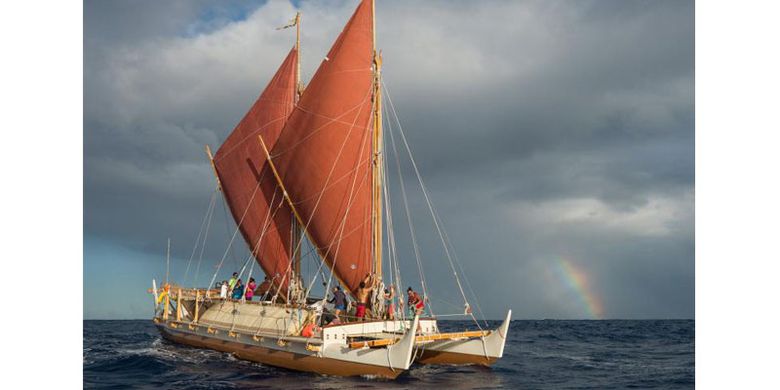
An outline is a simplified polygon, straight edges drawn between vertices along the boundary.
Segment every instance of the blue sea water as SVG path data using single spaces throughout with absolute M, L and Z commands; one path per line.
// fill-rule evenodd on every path
M 694 320 L 606 320 L 598 321 L 526 320 L 512 322 L 503 358 L 491 368 L 471 366 L 414 366 L 394 381 L 380 379 L 331 377 L 292 371 L 239 360 L 229 354 L 177 345 L 163 340 L 150 320 L 127 321 L 84 321 L 83 371 L 85 388 L 164 388 L 197 389 L 272 388 L 329 389 L 366 388 L 498 388 L 563 389 L 654 388 L 673 389 L 694 387 Z M 441 331 L 461 330 L 474 323 L 454 321 L 440 321 Z M 490 324 L 491 328 L 498 326 L 498 321 Z

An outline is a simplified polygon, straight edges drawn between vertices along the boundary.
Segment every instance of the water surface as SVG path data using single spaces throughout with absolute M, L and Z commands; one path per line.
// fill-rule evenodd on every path
M 471 366 L 414 366 L 394 381 L 374 378 L 352 378 L 330 377 L 281 369 L 236 359 L 230 354 L 178 345 L 162 339 L 150 320 L 127 321 L 84 321 L 83 375 L 85 388 L 178 388 L 182 389 L 309 388 L 321 389 L 372 388 L 426 388 L 439 387 L 455 389 L 484 388 L 578 389 L 593 388 L 656 388 L 673 389 L 694 387 L 694 320 L 561 321 L 557 320 L 533 321 L 512 321 L 504 356 L 491 368 Z M 473 327 L 473 323 L 456 321 L 440 321 L 441 331 L 455 331 Z M 496 328 L 499 322 L 492 322 L 489 327 Z

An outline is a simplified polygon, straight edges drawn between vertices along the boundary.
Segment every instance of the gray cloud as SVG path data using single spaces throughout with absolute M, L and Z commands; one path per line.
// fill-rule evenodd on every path
M 378 40 L 385 57 L 384 77 L 423 175 L 457 249 L 459 257 L 489 317 L 499 317 L 504 309 L 512 306 L 520 317 L 584 317 L 582 296 L 555 275 L 562 258 L 588 275 L 589 293 L 603 304 L 605 317 L 692 317 L 694 312 L 693 206 L 694 202 L 694 58 L 693 1 L 393 2 L 378 2 Z M 181 257 L 187 257 L 215 183 L 202 146 L 217 146 L 249 107 L 294 41 L 290 31 L 274 31 L 296 12 L 288 2 L 272 1 L 262 4 L 187 2 L 85 2 L 84 128 L 85 235 L 137 251 L 162 254 L 165 238 L 171 236 Z M 303 2 L 303 74 L 309 78 L 355 6 L 353 1 Z M 433 302 L 440 312 L 459 299 L 419 193 L 411 203 L 432 291 L 444 302 Z M 218 219 L 206 254 L 210 260 L 222 256 L 231 227 Z M 399 249 L 412 260 L 408 240 L 399 232 Z M 403 273 L 410 284 L 417 276 L 409 259 Z M 411 191 L 416 182 L 407 163 L 403 168 Z M 396 186 L 392 195 L 396 212 L 401 210 Z

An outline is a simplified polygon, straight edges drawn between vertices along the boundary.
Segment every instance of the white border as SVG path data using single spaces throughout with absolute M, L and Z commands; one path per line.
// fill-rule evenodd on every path
M 721 2 L 701 1 L 696 4 L 696 303 L 696 385 L 701 388 L 768 388 L 776 384 L 777 352 L 780 348 L 780 325 L 777 320 L 780 307 L 780 290 L 777 282 L 780 260 L 778 245 L 780 234 L 778 204 L 780 200 L 779 171 L 780 93 L 780 32 L 778 21 L 780 10 L 777 2 L 761 1 Z
M 4 290 L 6 304 L 13 304 L 13 321 L 2 321 L 2 388 L 76 388 L 82 386 L 83 357 L 82 330 L 82 221 L 83 211 L 82 43 L 82 3 L 61 1 L 30 2 L 4 2 L 1 8 L 0 39 L 3 55 L 0 64 L 0 90 L 2 94 L 2 186 L 2 234 Z
M 697 250 L 696 321 L 697 352 L 696 379 L 701 388 L 750 388 L 775 383 L 776 353 L 780 348 L 778 265 L 779 218 L 778 159 L 780 64 L 778 57 L 778 3 L 757 1 L 723 2 L 698 1 L 696 12 L 697 184 L 696 215 Z M 40 313 L 31 312 L 37 301 L 48 300 L 61 304 L 48 305 L 46 316 L 58 318 L 56 328 L 34 320 L 25 323 L 25 329 L 3 325 L 4 384 L 74 387 L 81 385 L 82 359 L 82 314 L 80 309 L 82 286 L 82 144 L 82 3 L 52 1 L 43 3 L 11 2 L 3 5 L 0 37 L 4 53 L 2 64 L 3 147 L 3 211 L 4 273 L 8 296 L 18 295 L 18 305 L 27 309 L 16 315 L 37 319 Z M 33 341 L 30 334 L 47 335 Z

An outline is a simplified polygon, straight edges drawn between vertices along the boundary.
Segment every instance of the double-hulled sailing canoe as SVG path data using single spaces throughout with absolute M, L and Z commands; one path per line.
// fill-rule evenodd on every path
M 422 364 L 493 364 L 503 353 L 512 311 L 497 329 L 441 333 L 436 318 L 405 317 L 382 320 L 382 271 L 384 174 L 383 169 L 381 56 L 376 49 L 374 0 L 362 0 L 305 89 L 300 79 L 300 13 L 294 21 L 299 38 L 263 92 L 214 155 L 206 148 L 221 192 L 253 258 L 268 278 L 260 302 L 230 299 L 214 289 L 183 288 L 166 284 L 159 290 L 153 282 L 156 306 L 154 322 L 163 337 L 174 342 L 231 353 L 243 359 L 285 368 L 331 375 L 367 375 L 395 378 L 415 361 Z M 312 325 L 323 324 L 325 299 L 310 298 L 312 282 L 304 282 L 300 265 L 304 242 L 308 242 L 339 285 L 352 296 L 357 296 L 367 274 L 375 276 L 376 283 L 370 306 L 371 320 L 358 322 L 333 322 L 314 331 Z M 397 278 L 389 283 L 401 288 Z M 325 283 L 327 292 L 331 287 L 331 278 Z M 216 272 L 208 286 L 214 286 Z

